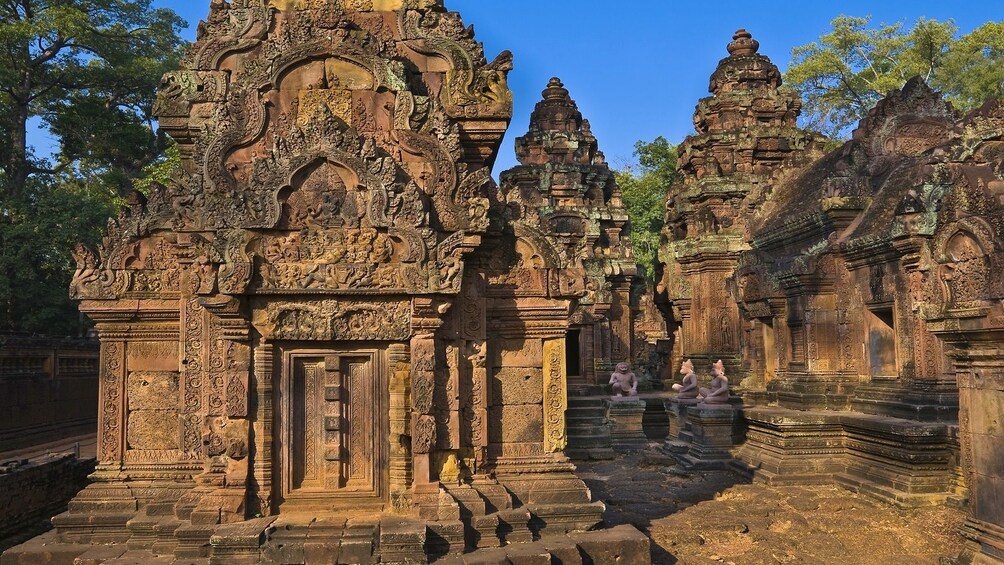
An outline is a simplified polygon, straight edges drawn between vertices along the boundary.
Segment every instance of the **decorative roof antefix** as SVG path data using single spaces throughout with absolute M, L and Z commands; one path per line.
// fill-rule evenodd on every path
M 909 79 L 902 89 L 890 91 L 861 121 L 853 133 L 852 140 L 861 143 L 871 158 L 886 154 L 917 154 L 945 141 L 952 136 L 961 117 L 949 102 L 945 101 L 940 93 L 931 88 L 920 76 Z M 903 143 L 905 138 L 929 138 L 921 143 Z M 892 138 L 903 138 L 894 144 Z

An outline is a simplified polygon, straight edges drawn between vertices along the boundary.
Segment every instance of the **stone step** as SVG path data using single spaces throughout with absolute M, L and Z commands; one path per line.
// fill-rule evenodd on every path
M 605 459 L 610 457 L 612 424 L 608 417 L 608 400 L 603 396 L 591 396 L 589 397 L 569 397 L 569 406 L 566 412 L 566 426 L 568 437 L 568 446 L 564 453 L 569 457 L 577 460 L 595 459 Z
M 534 537 L 529 525 L 532 517 L 529 511 L 524 508 L 519 509 L 514 509 L 504 510 L 497 513 L 499 517 L 499 527 L 498 534 L 500 538 L 506 545 L 532 542 Z
M 606 564 L 645 565 L 651 563 L 650 542 L 646 536 L 632 526 L 620 526 L 613 529 L 555 536 L 530 543 L 518 543 L 499 548 L 480 549 L 463 555 L 450 555 L 434 561 L 438 565 L 550 565 L 555 562 L 564 565 L 582 565 L 586 563 Z
M 388 516 L 356 519 L 326 518 L 297 523 L 267 518 L 218 526 L 212 537 L 212 551 L 209 557 L 179 557 L 132 549 L 123 544 L 113 546 L 58 543 L 53 532 L 31 541 L 34 551 L 25 544 L 17 556 L 4 554 L 1 565 L 233 565 L 267 563 L 279 565 L 293 563 L 369 564 L 384 563 L 411 564 L 461 564 L 533 565 L 601 563 L 649 564 L 649 540 L 632 526 L 622 526 L 609 530 L 580 533 L 555 533 L 534 542 L 529 525 L 531 514 L 527 509 L 511 509 L 480 517 L 483 522 L 497 525 L 496 545 L 473 548 L 465 554 L 462 540 L 464 525 L 459 522 L 426 522 L 403 516 Z
M 599 460 L 614 460 L 617 456 L 616 452 L 609 446 L 601 446 L 581 448 L 569 448 L 564 451 L 565 455 L 571 459 L 576 461 Z
M 509 510 L 513 508 L 513 495 L 504 486 L 492 480 L 487 479 L 485 480 L 475 480 L 471 485 L 482 497 L 486 501 L 486 505 L 491 512 L 498 511 Z
M 612 448 L 612 439 L 608 436 L 603 437 L 583 438 L 576 438 L 575 443 L 575 447 L 566 449 L 566 452 L 575 450 L 592 449 L 601 449 Z
M 606 419 L 606 408 L 591 408 L 585 409 L 569 410 L 565 412 L 565 420 L 571 420 L 603 419 Z
M 140 515 L 130 520 L 126 525 L 131 534 L 127 544 L 129 549 L 134 550 L 151 550 L 158 539 L 156 527 L 160 522 L 169 520 L 173 517 L 160 517 Z
M 475 489 L 468 485 L 462 485 L 460 486 L 449 486 L 445 487 L 447 492 L 455 499 L 460 506 L 462 516 L 483 516 L 488 514 L 488 506 L 484 497 Z
M 570 399 L 566 409 L 569 410 L 586 409 L 605 408 L 607 404 L 607 400 L 601 398 L 597 399 L 580 399 L 576 400 Z
M 425 563 L 427 559 L 426 549 L 427 535 L 427 526 L 425 522 L 401 517 L 382 518 L 380 525 L 378 544 L 378 551 L 381 563 Z
M 611 434 L 607 432 L 574 433 L 574 431 L 569 431 L 569 437 L 574 439 L 575 442 L 595 442 L 608 443 L 613 440 Z
M 606 387 L 603 385 L 596 385 L 580 383 L 569 384 L 569 392 L 568 390 L 569 399 L 592 398 L 604 395 L 606 391 Z
M 466 548 L 466 542 L 465 535 L 467 527 L 462 521 L 439 521 L 427 523 L 425 551 L 430 560 L 462 555 Z
M 173 565 L 176 559 L 172 556 L 155 556 L 151 551 L 135 550 L 125 551 L 121 556 L 101 562 L 104 565 Z M 198 561 L 184 561 L 187 563 L 209 563 L 206 561 L 200 560 Z
M 210 541 L 215 529 L 215 525 L 195 525 L 186 523 L 175 531 L 175 536 L 178 540 L 178 544 L 175 550 L 175 556 L 179 559 L 189 559 L 208 558 L 210 553 L 211 547 Z
M 604 417 L 602 418 L 578 418 L 570 420 L 566 420 L 566 427 L 571 429 L 576 428 L 580 428 L 584 430 L 595 429 L 593 428 L 600 429 L 611 426 L 611 422 Z
M 571 410 L 580 409 L 604 408 L 607 402 L 604 398 L 600 398 L 576 399 L 570 398 L 567 409 Z

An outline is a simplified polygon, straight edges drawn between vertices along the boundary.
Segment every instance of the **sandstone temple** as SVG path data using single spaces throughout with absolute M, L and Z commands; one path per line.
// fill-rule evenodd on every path
M 680 181 L 669 190 L 658 276 L 653 296 L 640 293 L 630 223 L 613 171 L 574 100 L 558 78 L 548 83 L 531 117 L 529 131 L 515 142 L 519 164 L 495 181 L 490 175 L 512 116 L 513 96 L 507 84 L 514 57 L 507 51 L 490 61 L 459 14 L 447 11 L 442 0 L 215 0 L 180 70 L 164 76 L 155 109 L 160 125 L 179 144 L 183 164 L 168 183 L 147 196 L 136 193 L 97 249 L 78 247 L 72 292 L 100 338 L 97 467 L 89 485 L 52 521 L 55 530 L 3 554 L 2 564 L 121 562 L 126 552 L 143 552 L 153 563 L 650 563 L 649 539 L 634 527 L 604 528 L 604 508 L 576 472 L 572 457 L 615 457 L 615 448 L 648 443 L 645 433 L 660 414 L 665 420 L 665 447 L 684 469 L 721 469 L 771 484 L 834 484 L 901 506 L 956 504 L 967 509 L 965 563 L 1004 563 L 1004 101 L 962 116 L 918 78 L 889 94 L 838 150 L 797 125 L 802 103 L 757 42 L 741 29 L 712 76 L 709 96 L 696 107 L 695 133 L 680 146 Z M 606 385 L 622 362 L 649 376 L 613 401 Z M 670 376 L 683 361 L 704 392 L 669 391 Z

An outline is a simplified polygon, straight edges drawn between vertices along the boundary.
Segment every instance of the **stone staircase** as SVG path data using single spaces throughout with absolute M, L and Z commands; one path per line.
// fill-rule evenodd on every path
M 568 445 L 564 453 L 571 459 L 576 460 L 601 459 L 612 459 L 616 456 L 612 447 L 611 432 L 612 426 L 608 418 L 608 402 L 605 396 L 578 396 L 570 394 L 568 400 L 568 407 L 566 411 L 566 420 L 568 439 Z
M 634 528 L 624 532 L 589 531 L 601 523 L 602 503 L 592 502 L 587 488 L 572 472 L 572 464 L 549 461 L 541 468 L 523 466 L 505 481 L 493 475 L 477 475 L 464 484 L 436 485 L 417 493 L 416 514 L 406 515 L 352 509 L 340 511 L 308 510 L 236 522 L 224 521 L 220 509 L 225 502 L 210 485 L 194 485 L 184 482 L 153 489 L 126 489 L 96 484 L 76 504 L 102 510 L 101 514 L 73 512 L 77 507 L 53 520 L 56 529 L 0 556 L 0 565 L 215 565 L 292 564 L 461 563 L 536 564 L 597 562 L 648 563 L 648 539 Z M 609 431 L 605 426 L 605 400 L 584 398 L 584 417 L 601 420 L 609 446 Z M 128 496 L 135 492 L 143 495 L 142 500 Z M 600 556 L 591 562 L 584 556 Z
M 525 508 L 514 508 L 512 495 L 501 485 L 488 479 L 470 484 L 446 487 L 447 492 L 456 500 L 460 508 L 460 516 L 465 528 L 465 550 L 471 550 L 502 547 L 511 544 L 532 542 L 534 538 L 529 526 L 532 514 Z

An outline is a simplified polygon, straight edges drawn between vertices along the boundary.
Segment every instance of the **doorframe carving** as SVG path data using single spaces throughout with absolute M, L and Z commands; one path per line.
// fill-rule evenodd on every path
M 389 507 L 390 425 L 390 406 L 388 344 L 377 344 L 361 342 L 274 342 L 275 352 L 272 371 L 273 379 L 272 401 L 274 406 L 272 421 L 273 425 L 272 444 L 273 492 L 275 499 L 275 508 L 280 514 L 282 505 L 315 507 L 320 506 L 331 509 L 356 509 L 363 507 L 383 510 Z M 293 410 L 292 383 L 293 363 L 296 358 L 323 358 L 332 356 L 345 357 L 372 357 L 374 365 L 373 374 L 378 379 L 377 404 L 374 408 L 374 429 L 380 439 L 377 443 L 379 453 L 374 454 L 375 495 L 306 493 L 292 496 L 292 430 Z

